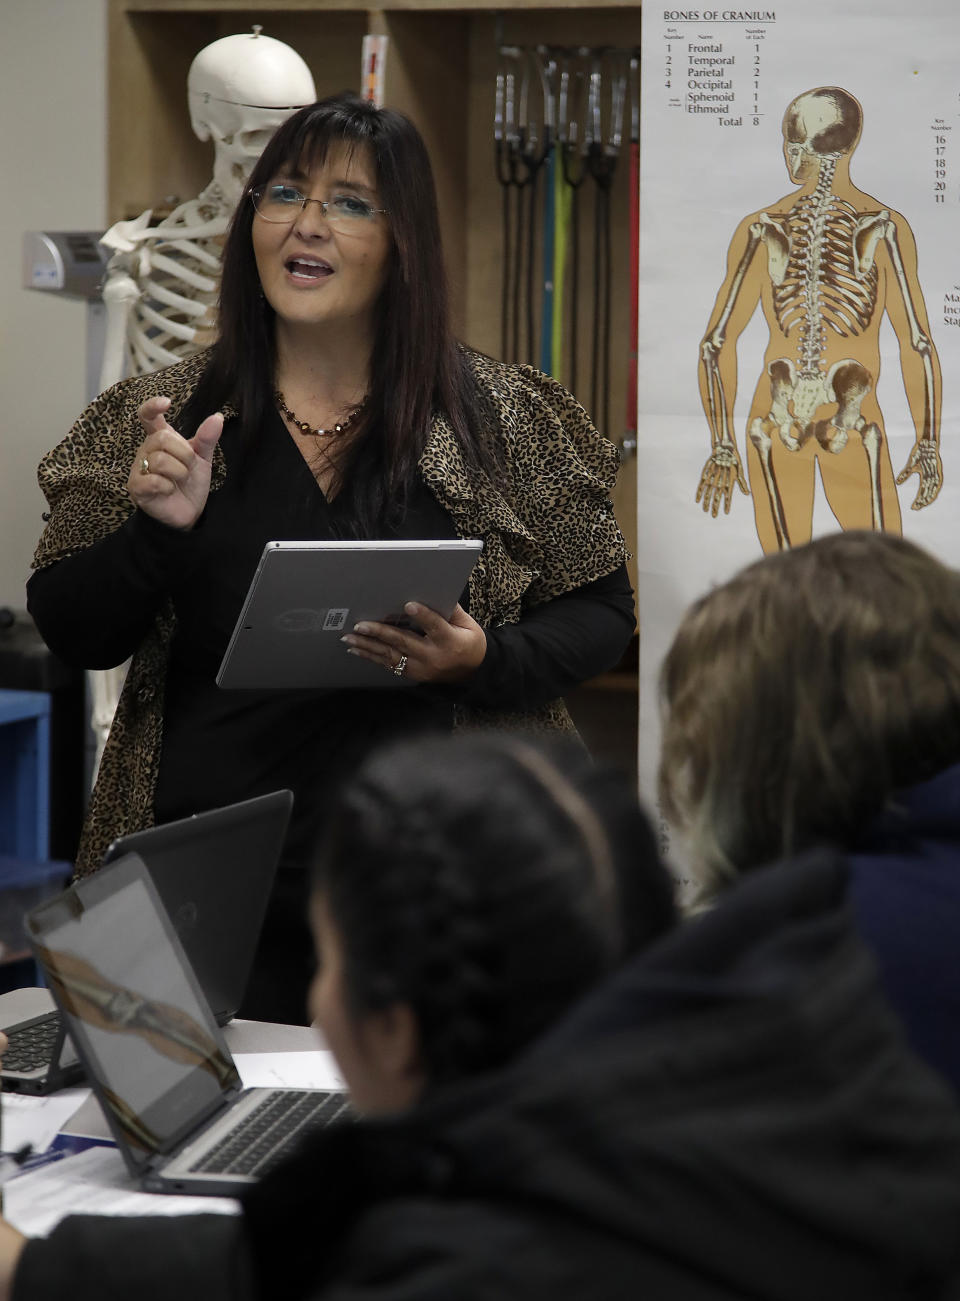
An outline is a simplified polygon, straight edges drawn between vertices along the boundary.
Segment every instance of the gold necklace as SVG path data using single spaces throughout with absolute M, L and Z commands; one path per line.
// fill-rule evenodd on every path
M 345 419 L 335 424 L 332 428 L 314 427 L 310 426 L 308 422 L 299 420 L 293 411 L 286 404 L 281 392 L 278 388 L 273 392 L 278 406 L 284 416 L 304 434 L 316 437 L 342 435 L 354 422 L 364 407 L 367 400 L 366 395 L 358 404 L 351 408 Z

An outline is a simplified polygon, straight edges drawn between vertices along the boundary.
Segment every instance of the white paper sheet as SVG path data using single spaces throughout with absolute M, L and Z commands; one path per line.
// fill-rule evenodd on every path
M 5 1152 L 14 1152 L 29 1143 L 37 1153 L 44 1152 L 53 1140 L 84 1100 L 90 1090 L 83 1088 L 69 1088 L 44 1097 L 7 1093 L 2 1093 L 2 1147 Z
M 332 1055 L 328 1050 L 314 1050 L 307 1052 L 260 1053 L 234 1053 L 234 1060 L 245 1087 L 314 1088 L 318 1089 L 341 1090 L 346 1087 Z
M 4 1186 L 4 1216 L 20 1231 L 31 1236 L 45 1236 L 64 1218 L 81 1210 L 85 1214 L 137 1215 L 173 1215 L 189 1213 L 237 1213 L 239 1205 L 234 1199 L 224 1198 L 156 1195 L 140 1192 L 132 1182 L 116 1148 L 97 1146 L 14 1179 Z

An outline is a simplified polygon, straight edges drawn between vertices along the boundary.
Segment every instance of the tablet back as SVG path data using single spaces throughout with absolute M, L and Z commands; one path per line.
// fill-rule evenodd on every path
M 403 689 L 409 681 L 384 671 L 382 666 L 349 654 L 341 639 L 360 619 L 411 625 L 403 612 L 406 602 L 415 601 L 449 617 L 462 594 L 483 544 L 475 538 L 425 541 L 271 542 L 266 545 L 216 679 L 221 688 Z

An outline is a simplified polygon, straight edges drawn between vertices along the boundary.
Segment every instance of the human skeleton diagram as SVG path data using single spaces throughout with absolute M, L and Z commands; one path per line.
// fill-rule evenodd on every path
M 695 499 L 714 517 L 730 510 L 734 487 L 752 495 L 758 536 L 765 553 L 800 544 L 811 538 L 817 465 L 827 501 L 841 528 L 902 531 L 896 485 L 918 475 L 914 511 L 932 504 L 943 482 L 938 439 L 942 380 L 918 279 L 915 240 L 905 218 L 850 183 L 850 159 L 862 132 L 862 109 L 854 97 L 839 87 L 821 87 L 801 94 L 789 106 L 783 120 L 784 158 L 797 190 L 741 222 L 729 247 L 727 271 L 700 348 L 699 379 L 701 398 L 710 428 L 712 449 L 701 476 Z M 903 381 L 916 438 L 903 469 L 894 481 L 883 416 L 875 393 L 880 364 L 879 334 L 885 312 L 897 336 Z M 746 448 L 750 490 L 746 483 L 732 422 L 737 383 L 737 342 L 759 303 L 771 334 L 748 416 Z
M 296 109 L 316 100 L 314 81 L 305 61 L 289 45 L 266 36 L 257 25 L 250 33 L 224 37 L 201 49 L 189 68 L 187 89 L 192 128 L 200 140 L 214 142 L 213 178 L 200 195 L 183 203 L 157 224 L 151 224 L 152 209 L 110 228 L 100 241 L 113 252 L 107 267 L 103 292 L 106 309 L 106 335 L 99 387 L 102 391 L 125 376 L 149 373 L 195 352 L 214 341 L 223 238 L 253 165 L 277 127 Z M 91 673 L 91 723 L 97 742 L 97 767 L 112 721 L 125 672 L 125 667 Z

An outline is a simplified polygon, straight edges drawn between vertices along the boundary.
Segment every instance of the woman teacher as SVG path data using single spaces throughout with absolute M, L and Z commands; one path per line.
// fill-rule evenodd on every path
M 561 694 L 618 661 L 635 626 L 623 542 L 609 500 L 618 457 L 568 392 L 530 367 L 505 365 L 460 346 L 450 331 L 434 184 L 423 140 L 405 116 L 341 95 L 301 110 L 282 125 L 255 166 L 224 247 L 219 337 L 211 349 L 156 374 L 123 381 L 98 397 L 39 468 L 50 511 L 28 586 L 28 607 L 53 651 L 89 669 L 132 660 L 82 834 L 76 872 L 92 872 L 116 835 L 286 786 L 297 800 L 243 1014 L 267 1019 L 302 1020 L 311 961 L 305 914 L 305 862 L 331 791 L 375 745 L 391 737 L 469 725 L 571 730 Z M 265 542 L 272 539 L 481 537 L 485 546 L 461 603 L 449 620 L 417 609 L 425 638 L 375 623 L 348 631 L 348 649 L 410 680 L 403 692 L 222 691 L 216 673 Z

